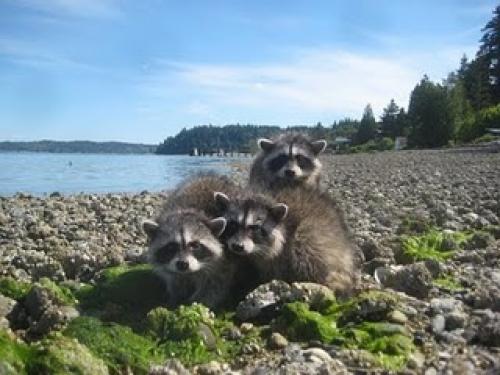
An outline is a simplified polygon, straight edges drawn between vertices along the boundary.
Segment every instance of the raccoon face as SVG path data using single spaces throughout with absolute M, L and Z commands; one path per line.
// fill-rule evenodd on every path
M 304 135 L 289 135 L 279 138 L 275 141 L 267 139 L 259 139 L 258 144 L 260 148 L 264 153 L 263 164 L 264 169 L 271 180 L 293 183 L 308 179 L 312 174 L 317 174 L 321 166 L 317 156 L 326 148 L 326 140 L 320 140 L 311 142 Z
M 223 193 L 215 192 L 215 198 L 218 204 L 225 213 L 227 224 L 221 238 L 229 250 L 234 253 L 241 255 L 252 255 L 270 258 L 277 255 L 282 249 L 285 238 L 283 223 L 282 223 L 288 212 L 288 206 L 281 203 L 270 203 L 265 199 L 258 197 L 239 199 L 231 199 Z
M 217 237 L 223 232 L 227 221 L 223 218 L 209 220 L 197 215 L 189 213 L 175 213 L 166 217 L 159 223 L 151 221 L 145 221 L 142 226 L 148 237 L 149 244 L 148 255 L 149 261 L 160 271 L 169 273 L 186 274 L 208 269 L 223 256 L 223 248 Z

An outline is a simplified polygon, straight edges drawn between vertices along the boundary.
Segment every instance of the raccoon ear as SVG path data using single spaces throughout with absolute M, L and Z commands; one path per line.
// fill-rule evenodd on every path
M 288 207 L 287 205 L 282 203 L 278 203 L 272 207 L 270 211 L 273 218 L 277 220 L 279 222 L 281 221 L 287 216 L 288 212 Z
M 150 238 L 154 237 L 159 227 L 157 223 L 151 220 L 144 220 L 142 223 L 142 227 L 144 231 L 147 235 Z
M 219 236 L 224 232 L 227 223 L 226 219 L 222 217 L 218 217 L 218 218 L 213 219 L 208 222 L 208 226 L 214 235 Z
M 230 198 L 225 194 L 221 192 L 216 191 L 215 193 L 214 191 L 214 199 L 218 206 L 219 205 L 222 209 L 226 209 L 228 207 L 230 202 Z
M 315 155 L 317 155 L 324 151 L 327 145 L 327 141 L 323 139 L 319 140 L 312 142 L 312 150 Z
M 260 149 L 266 152 L 270 151 L 274 146 L 274 142 L 272 140 L 265 138 L 261 138 L 257 140 L 257 143 Z

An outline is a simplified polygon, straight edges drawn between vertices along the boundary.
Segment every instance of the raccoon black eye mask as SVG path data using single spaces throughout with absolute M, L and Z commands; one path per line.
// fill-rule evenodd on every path
M 154 257 L 156 262 L 159 263 L 166 263 L 170 262 L 175 255 L 180 250 L 180 246 L 179 244 L 175 242 L 171 242 L 156 251 Z

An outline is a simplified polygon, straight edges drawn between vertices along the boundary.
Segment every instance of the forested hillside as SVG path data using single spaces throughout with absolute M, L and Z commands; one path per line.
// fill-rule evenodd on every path
M 25 142 L 12 142 L 8 141 L 4 142 L 0 142 L 0 151 L 21 151 L 40 152 L 63 153 L 117 153 L 121 154 L 142 153 L 152 153 L 156 151 L 156 146 L 152 145 L 126 143 L 118 142 L 103 142 L 81 141 L 59 141 L 41 140 L 43 141 Z

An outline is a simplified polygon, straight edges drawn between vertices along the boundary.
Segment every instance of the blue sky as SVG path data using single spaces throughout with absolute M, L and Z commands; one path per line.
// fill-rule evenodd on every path
M 379 0 L 339 1 L 256 0 L 252 1 L 222 0 L 203 1 L 133 0 L 0 0 L 0 140 L 73 139 L 110 140 L 156 143 L 186 127 L 202 124 L 254 123 L 282 125 L 328 123 L 347 116 L 359 118 L 366 104 L 371 103 L 377 115 L 392 97 L 402 106 L 407 107 L 409 93 L 424 73 L 439 81 L 456 68 L 463 53 L 473 57 L 483 28 L 497 2 L 489 0 Z

